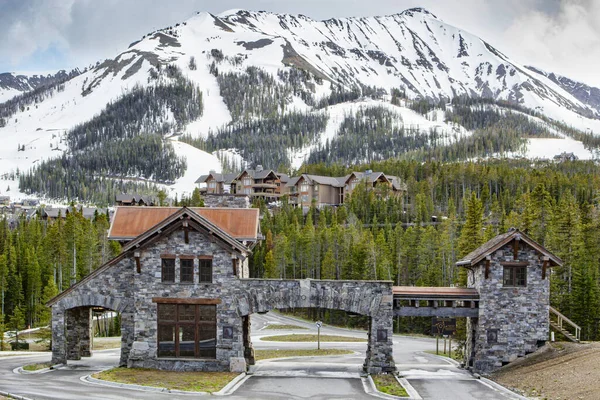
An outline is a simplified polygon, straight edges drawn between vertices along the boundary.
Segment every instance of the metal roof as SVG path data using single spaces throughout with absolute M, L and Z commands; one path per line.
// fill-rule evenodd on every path
M 467 299 L 472 298 L 474 299 L 479 298 L 479 294 L 476 289 L 472 288 L 448 287 L 423 287 L 401 286 L 393 286 L 393 295 L 396 297 L 410 297 L 433 298 L 454 298 Z
M 118 240 L 132 240 L 167 218 L 179 211 L 181 207 L 117 207 L 108 235 L 109 239 Z M 238 240 L 256 241 L 259 233 L 259 209 L 223 208 L 208 208 L 194 207 L 189 209 L 213 223 L 229 235 Z

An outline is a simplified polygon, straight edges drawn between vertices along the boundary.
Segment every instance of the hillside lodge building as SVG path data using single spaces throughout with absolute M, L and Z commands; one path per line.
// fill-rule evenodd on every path
M 400 195 L 406 191 L 406 186 L 398 177 L 368 170 L 364 172 L 354 172 L 342 177 L 332 177 L 307 174 L 303 174 L 297 177 L 290 177 L 286 174 L 264 169 L 260 165 L 255 169 L 246 169 L 238 174 L 225 174 L 212 171 L 207 175 L 200 176 L 195 182 L 204 194 L 222 194 L 246 195 L 252 198 L 258 198 L 270 202 L 276 201 L 287 194 L 289 203 L 304 208 L 310 207 L 314 201 L 317 207 L 332 206 L 338 206 L 342 204 L 359 184 L 364 184 L 368 190 L 379 190 L 383 193 L 387 188 L 387 194 Z

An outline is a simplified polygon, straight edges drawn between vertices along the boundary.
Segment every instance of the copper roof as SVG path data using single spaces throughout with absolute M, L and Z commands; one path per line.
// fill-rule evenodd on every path
M 181 209 L 180 207 L 117 207 L 109 232 L 109 239 L 122 240 L 130 240 L 135 238 L 161 222 Z M 223 208 L 211 208 L 191 207 L 190 209 L 214 224 L 234 238 L 240 240 L 256 240 L 258 236 L 259 220 L 259 209 Z
M 393 286 L 393 292 L 394 296 L 403 297 L 422 297 L 427 298 L 432 297 L 455 298 L 478 298 L 479 295 L 476 289 L 472 288 L 448 287 L 424 287 L 402 286 Z

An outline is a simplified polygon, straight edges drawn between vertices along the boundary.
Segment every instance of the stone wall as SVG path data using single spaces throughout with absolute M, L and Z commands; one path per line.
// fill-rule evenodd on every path
M 189 243 L 185 243 L 183 230 L 178 230 L 167 237 L 163 237 L 151 246 L 141 251 L 141 274 L 135 274 L 134 284 L 135 308 L 135 337 L 128 363 L 128 367 L 138 367 L 174 370 L 220 371 L 229 370 L 229 358 L 234 357 L 243 357 L 242 332 L 242 321 L 235 307 L 230 300 L 237 289 L 236 283 L 237 279 L 234 275 L 231 253 L 201 233 L 194 231 L 189 232 Z M 155 297 L 164 298 L 190 298 L 221 299 L 221 303 L 217 305 L 217 356 L 215 360 L 194 360 L 166 359 L 157 357 L 157 305 L 151 300 Z M 194 283 L 181 283 L 179 275 L 180 256 L 213 256 L 213 283 L 199 283 L 199 260 L 194 258 Z M 175 283 L 161 283 L 161 254 L 175 255 Z M 231 326 L 234 330 L 233 339 L 222 340 L 223 326 Z
M 133 336 L 133 327 L 123 322 L 123 315 L 126 319 L 132 315 L 133 309 L 132 289 L 134 266 L 130 259 L 124 259 L 119 262 L 106 268 L 98 269 L 73 288 L 52 307 L 52 327 L 53 331 L 52 348 L 53 355 L 52 360 L 53 364 L 65 363 L 67 359 L 76 359 L 91 355 L 90 344 L 90 332 L 91 326 L 90 307 L 102 307 L 122 313 L 122 338 L 121 365 L 126 365 L 127 360 Z
M 240 279 L 241 286 L 235 301 L 240 315 L 247 315 L 257 312 L 262 313 L 274 309 L 315 308 L 342 310 L 370 317 L 370 328 L 368 332 L 367 354 L 364 365 L 364 371 L 373 374 L 395 371 L 395 365 L 392 352 L 393 318 L 392 282 L 371 281 L 302 280 Z
M 205 207 L 210 207 L 214 208 L 218 207 L 233 208 L 250 208 L 250 200 L 249 196 L 240 194 L 205 194 L 202 196 L 204 201 Z
M 114 265 L 95 272 L 69 292 L 53 306 L 53 362 L 58 363 L 85 355 L 85 330 L 89 331 L 89 306 L 100 306 L 121 312 L 122 348 L 120 365 L 170 370 L 193 371 L 222 371 L 246 369 L 246 360 L 251 361 L 251 353 L 248 335 L 244 336 L 244 320 L 248 331 L 247 315 L 282 308 L 315 307 L 343 310 L 372 317 L 365 370 L 371 373 L 393 370 L 392 345 L 392 282 L 240 279 L 234 273 L 231 249 L 210 235 L 194 231 L 189 232 L 189 242 L 185 243 L 183 229 L 178 229 L 160 238 L 150 246 L 136 250 L 140 253 L 140 272 L 136 272 L 136 264 L 133 258 L 125 258 Z M 182 359 L 157 357 L 157 306 L 155 298 L 186 299 L 218 299 L 216 330 L 216 359 Z M 180 256 L 194 256 L 194 283 L 180 282 Z M 199 256 L 212 256 L 213 283 L 199 283 Z M 175 283 L 161 282 L 161 256 L 175 257 Z M 233 335 L 224 338 L 224 328 Z M 66 332 L 76 327 L 67 337 Z
M 534 351 L 549 338 L 549 274 L 542 280 L 542 262 L 540 253 L 521 241 L 518 253 L 518 261 L 528 261 L 526 287 L 503 287 L 503 266 L 500 262 L 514 262 L 512 242 L 491 255 L 489 277 L 485 278 L 486 259 L 474 267 L 473 273 L 469 272 L 469 286 L 477 289 L 480 295 L 479 318 L 469 322 L 467 332 L 469 332 L 467 353 L 472 355 L 471 363 L 474 370 L 481 373 L 489 373 L 505 364 Z

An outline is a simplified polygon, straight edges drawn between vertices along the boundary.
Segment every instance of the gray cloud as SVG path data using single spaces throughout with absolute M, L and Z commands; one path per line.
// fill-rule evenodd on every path
M 65 66 L 84 66 L 115 55 L 147 32 L 188 19 L 197 11 L 219 13 L 231 8 L 242 8 L 301 14 L 317 19 L 325 19 L 333 17 L 393 14 L 411 7 L 421 6 L 427 8 L 443 20 L 480 36 L 520 63 L 532 65 L 600 86 L 600 74 L 596 73 L 595 63 L 600 62 L 600 27 L 594 22 L 600 20 L 600 2 L 596 0 L 393 0 L 223 0 L 218 2 L 203 0 L 180 0 L 173 2 L 162 0 L 23 0 L 0 0 L 0 70 L 44 68 L 31 60 L 31 56 L 42 52 L 50 47 L 59 48 Z

